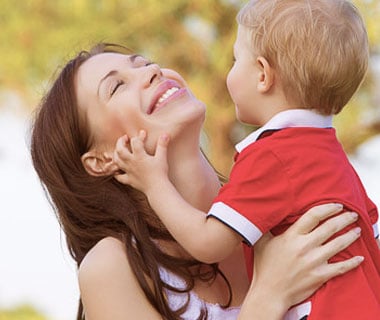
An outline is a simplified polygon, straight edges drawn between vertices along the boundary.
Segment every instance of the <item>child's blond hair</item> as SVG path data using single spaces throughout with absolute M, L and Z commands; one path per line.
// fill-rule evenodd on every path
M 251 46 L 254 57 L 262 56 L 268 60 L 278 74 L 287 98 L 305 108 L 316 109 L 323 114 L 337 114 L 346 105 L 360 85 L 367 71 L 369 54 L 367 34 L 364 23 L 356 7 L 348 1 L 344 0 L 252 0 L 240 10 L 237 19 L 239 24 L 247 28 L 251 36 Z

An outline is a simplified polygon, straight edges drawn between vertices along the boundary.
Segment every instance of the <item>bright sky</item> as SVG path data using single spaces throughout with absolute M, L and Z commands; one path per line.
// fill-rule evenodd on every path
M 71 320 L 75 318 L 78 294 L 75 268 L 62 243 L 58 224 L 46 200 L 30 162 L 28 150 L 26 146 L 28 120 L 5 109 L 0 109 L 0 197 L 1 201 L 0 220 L 0 309 L 15 306 L 19 304 L 30 303 L 54 320 Z M 380 208 L 380 135 L 365 143 L 352 159 L 353 163 L 367 188 L 368 193 Z

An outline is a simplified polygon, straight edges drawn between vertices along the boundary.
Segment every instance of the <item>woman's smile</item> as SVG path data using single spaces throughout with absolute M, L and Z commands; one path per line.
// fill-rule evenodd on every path
M 181 88 L 177 81 L 171 80 L 165 80 L 159 87 L 154 96 L 154 98 L 149 108 L 148 109 L 147 114 L 151 114 L 156 112 L 158 111 L 169 103 L 173 100 L 180 97 L 181 96 L 186 92 L 187 92 L 186 88 Z

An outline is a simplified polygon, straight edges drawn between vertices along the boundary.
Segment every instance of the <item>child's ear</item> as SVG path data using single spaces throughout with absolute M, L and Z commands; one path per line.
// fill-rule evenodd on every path
M 257 88 L 260 93 L 265 93 L 269 91 L 274 83 L 274 70 L 270 65 L 268 61 L 264 57 L 260 56 L 256 59 L 256 62 L 259 68 L 259 73 L 258 77 Z
M 112 154 L 107 152 L 100 153 L 95 150 L 90 150 L 81 156 L 81 160 L 83 165 L 85 169 L 90 175 L 95 176 L 103 176 L 110 175 L 118 171 L 118 167 L 113 161 Z

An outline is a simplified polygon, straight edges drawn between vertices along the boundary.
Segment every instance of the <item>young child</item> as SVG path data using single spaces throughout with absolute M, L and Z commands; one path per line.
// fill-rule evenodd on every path
M 331 202 L 343 203 L 344 210 L 359 212 L 357 232 L 361 232 L 361 237 L 347 249 L 334 257 L 333 261 L 339 261 L 359 254 L 366 259 L 358 268 L 340 277 L 332 279 L 307 301 L 291 309 L 285 319 L 356 319 L 380 319 L 380 252 L 375 239 L 378 235 L 376 228 L 377 208 L 368 197 L 358 176 L 350 164 L 332 128 L 332 115 L 339 113 L 351 98 L 362 82 L 368 66 L 368 41 L 364 24 L 356 8 L 347 0 L 252 0 L 238 14 L 238 33 L 234 48 L 235 62 L 227 78 L 228 89 L 235 104 L 237 118 L 242 122 L 263 126 L 236 145 L 237 153 L 229 181 L 222 188 L 207 215 L 189 205 L 177 192 L 167 176 L 166 149 L 168 137 L 164 136 L 158 145 L 155 156 L 146 155 L 144 148 L 144 132 L 130 140 L 131 152 L 126 147 L 127 137 L 120 138 L 115 153 L 115 161 L 127 174 L 116 178 L 145 192 L 151 205 L 176 240 L 195 258 L 205 262 L 218 262 L 231 253 L 242 240 L 251 247 L 265 233 L 280 234 L 313 205 Z M 253 250 L 246 250 L 248 270 L 252 270 Z

